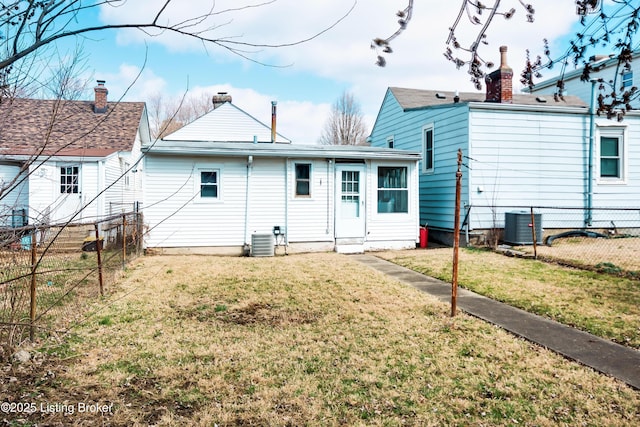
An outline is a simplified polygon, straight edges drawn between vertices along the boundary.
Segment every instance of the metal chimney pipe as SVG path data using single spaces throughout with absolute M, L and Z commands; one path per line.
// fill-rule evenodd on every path
M 276 119 L 277 115 L 276 110 L 277 112 L 277 106 L 276 108 L 277 102 L 275 101 L 271 101 L 272 109 L 271 133 L 271 143 L 275 143 L 276 139 Z

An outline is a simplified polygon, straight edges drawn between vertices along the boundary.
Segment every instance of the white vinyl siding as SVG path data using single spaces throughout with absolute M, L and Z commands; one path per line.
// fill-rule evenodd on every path
M 415 247 L 419 231 L 419 194 L 418 181 L 419 167 L 418 162 L 409 164 L 401 162 L 372 161 L 367 170 L 368 181 L 366 194 L 367 206 L 367 211 L 372 213 L 367 216 L 366 233 L 366 246 L 374 248 L 386 248 L 399 248 L 398 243 L 404 242 L 405 247 Z M 378 184 L 378 173 L 381 168 L 406 169 L 407 195 L 407 213 L 379 213 Z

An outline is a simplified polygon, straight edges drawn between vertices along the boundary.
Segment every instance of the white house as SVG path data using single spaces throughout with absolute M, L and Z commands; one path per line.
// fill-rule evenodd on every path
M 226 102 L 206 115 L 163 139 L 142 147 L 145 157 L 144 217 L 147 227 L 145 246 L 148 250 L 166 253 L 217 253 L 230 254 L 255 253 L 257 241 L 269 247 L 282 246 L 279 251 L 326 251 L 355 252 L 392 248 L 414 248 L 419 237 L 418 206 L 418 152 L 359 146 L 328 146 L 293 144 L 244 112 L 230 102 Z
M 512 94 L 512 70 L 506 65 L 506 47 L 502 53 L 502 66 L 487 78 L 486 93 L 459 93 L 399 88 L 388 88 L 370 137 L 373 146 L 382 147 L 393 146 L 401 149 L 422 151 L 422 159 L 419 166 L 420 196 L 420 224 L 428 224 L 429 236 L 446 243 L 451 243 L 454 224 L 457 150 L 463 151 L 461 211 L 463 231 L 480 235 L 505 226 L 506 214 L 523 208 L 534 207 L 542 215 L 542 225 L 548 234 L 554 229 L 600 229 L 610 227 L 612 220 L 620 227 L 640 227 L 634 215 L 614 217 L 610 211 L 599 211 L 605 208 L 637 208 L 640 204 L 640 123 L 640 114 L 630 111 L 622 122 L 599 117 L 592 113 L 586 103 L 577 97 L 568 95 L 562 100 L 555 100 L 553 96 Z M 560 207 L 565 209 L 541 209 L 545 207 Z
M 16 227 L 28 224 L 55 224 L 71 222 L 91 221 L 123 211 L 132 211 L 135 202 L 141 200 L 142 181 L 141 177 L 142 167 L 137 165 L 140 159 L 140 146 L 149 142 L 150 138 L 145 104 L 138 102 L 107 102 L 107 91 L 103 81 L 99 81 L 95 91 L 95 101 L 42 100 L 38 99 L 5 99 L 0 105 L 0 205 L 0 227 Z

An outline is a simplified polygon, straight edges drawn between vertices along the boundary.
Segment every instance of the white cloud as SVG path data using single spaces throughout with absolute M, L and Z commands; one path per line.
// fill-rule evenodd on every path
M 475 90 L 465 69 L 456 70 L 455 66 L 444 58 L 445 43 L 451 27 L 458 13 L 460 2 L 444 2 L 428 1 L 416 2 L 413 19 L 406 31 L 393 42 L 394 53 L 387 56 L 388 64 L 385 68 L 375 67 L 376 54 L 368 47 L 373 37 L 386 37 L 397 29 L 395 12 L 406 5 L 406 0 L 358 0 L 352 13 L 333 29 L 313 40 L 298 46 L 258 50 L 247 48 L 247 54 L 259 60 L 274 64 L 294 64 L 288 72 L 307 73 L 335 81 L 352 92 L 363 108 L 368 124 L 372 125 L 387 87 L 396 86 L 430 89 L 470 91 Z M 215 27 L 213 34 L 236 41 L 269 44 L 287 43 L 303 39 L 323 30 L 344 15 L 353 4 L 348 0 L 279 0 L 260 7 L 246 8 L 262 2 L 258 0 L 219 0 L 214 3 L 216 15 L 202 25 Z M 514 70 L 514 87 L 519 88 L 519 75 L 525 60 L 525 52 L 528 47 L 533 58 L 542 52 L 543 38 L 548 38 L 555 53 L 560 53 L 553 41 L 567 33 L 577 20 L 574 2 L 535 1 L 535 23 L 526 23 L 524 10 L 518 0 L 502 1 L 502 8 L 514 7 L 517 13 L 509 22 L 497 15 L 488 32 L 488 44 L 479 51 L 486 61 L 499 62 L 499 45 L 509 46 L 508 62 Z M 246 87 L 234 87 L 230 84 L 210 86 L 223 89 L 233 95 L 235 104 L 266 123 L 270 123 L 270 101 L 277 98 L 281 133 L 294 140 L 316 142 L 331 107 L 326 100 L 313 102 L 302 88 L 295 99 L 278 99 L 277 93 L 261 93 Z M 216 47 L 208 49 L 209 57 L 205 57 L 202 45 L 180 36 L 165 34 L 147 41 L 165 45 L 170 52 L 185 51 L 200 55 L 204 64 L 247 66 L 247 61 Z M 120 8 L 103 7 L 102 19 L 108 22 L 127 22 L 148 20 L 164 2 L 159 0 L 147 0 L 143 2 L 127 2 Z M 211 0 L 192 0 L 188 2 L 175 2 L 162 18 L 174 24 L 206 12 L 212 5 Z M 136 86 L 136 92 L 143 94 L 157 88 L 164 89 L 167 82 L 162 81 L 162 70 L 156 69 L 157 75 L 150 71 L 143 73 L 141 89 Z M 457 37 L 464 44 L 471 42 L 479 30 L 464 14 Z M 123 43 L 140 43 L 144 37 L 141 32 L 121 32 L 118 39 Z M 330 103 L 341 94 L 331 95 Z
M 157 75 L 151 69 L 142 69 L 138 66 L 127 64 L 121 64 L 117 73 L 104 73 L 96 74 L 95 78 L 106 81 L 106 85 L 109 90 L 109 97 L 110 101 L 116 101 L 121 99 L 124 101 L 134 101 L 145 100 L 157 93 L 162 93 L 166 88 L 168 84 L 164 79 Z

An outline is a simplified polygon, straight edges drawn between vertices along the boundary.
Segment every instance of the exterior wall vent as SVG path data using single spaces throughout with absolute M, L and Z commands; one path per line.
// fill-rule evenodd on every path
M 268 234 L 252 234 L 251 257 L 271 257 L 275 255 L 275 236 L 270 233 Z
M 531 217 L 530 212 L 523 211 L 505 212 L 504 242 L 509 244 L 518 245 L 529 245 L 533 244 Z M 535 227 L 536 231 L 536 241 L 541 244 L 542 241 L 542 214 L 534 214 Z

